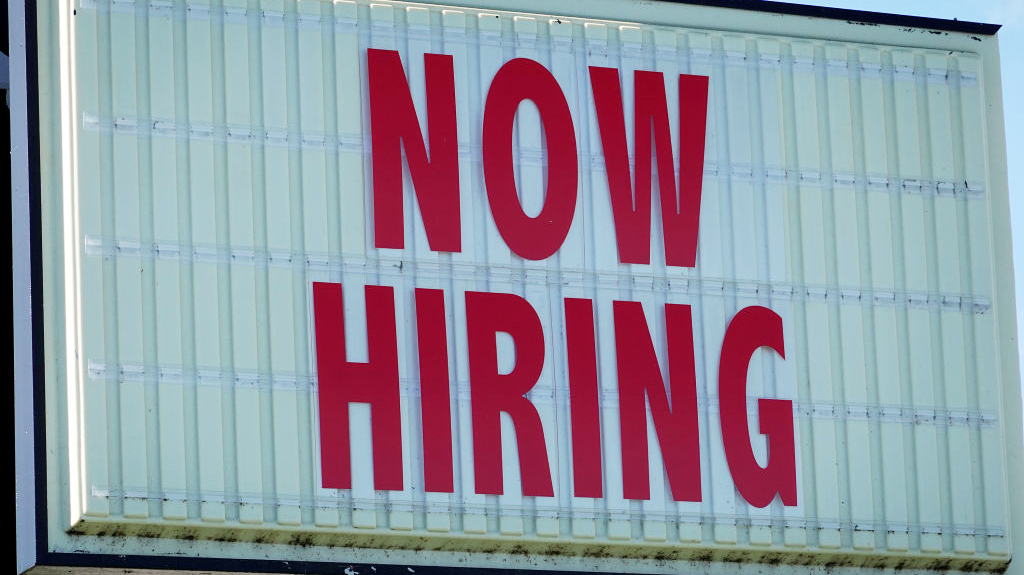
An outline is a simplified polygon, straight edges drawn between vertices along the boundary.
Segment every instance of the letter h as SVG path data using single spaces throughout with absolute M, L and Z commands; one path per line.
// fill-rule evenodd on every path
M 394 290 L 386 286 L 365 286 L 368 350 L 368 363 L 346 361 L 342 284 L 314 282 L 313 289 L 321 446 L 322 481 L 325 488 L 348 489 L 352 487 L 348 406 L 354 402 L 369 403 L 371 407 L 371 421 L 374 487 L 378 490 L 403 490 L 403 474 L 400 404 Z

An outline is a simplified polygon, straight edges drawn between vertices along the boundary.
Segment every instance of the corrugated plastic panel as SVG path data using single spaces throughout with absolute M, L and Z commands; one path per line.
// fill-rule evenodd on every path
M 56 456 L 74 492 L 64 506 L 76 534 L 129 533 L 263 542 L 502 551 L 672 558 L 779 557 L 784 561 L 1000 568 L 1008 559 L 1007 475 L 1003 464 L 1000 395 L 1003 381 L 996 309 L 992 228 L 982 67 L 975 53 L 383 1 L 80 2 L 61 12 L 66 44 L 63 215 L 48 228 L 64 237 L 67 355 L 68 448 Z M 619 263 L 588 65 L 619 68 L 627 111 L 631 109 L 633 69 L 709 76 L 710 86 L 697 267 L 665 266 L 656 214 L 651 266 Z M 486 202 L 480 145 L 483 106 L 491 79 L 502 64 L 521 56 L 549 68 L 567 98 L 575 129 L 580 179 L 575 217 L 563 247 L 549 259 L 527 262 L 510 251 L 498 232 Z M 430 252 L 408 172 L 404 173 L 406 249 L 373 248 L 366 49 L 398 50 L 422 118 L 425 52 L 454 57 L 459 145 L 463 251 Z M 693 305 L 703 501 L 673 502 L 650 420 L 651 500 L 623 499 L 612 301 L 641 301 L 662 365 L 667 357 L 665 303 Z M 341 282 L 349 361 L 367 360 L 365 285 L 392 286 L 396 297 L 405 490 L 373 489 L 369 408 L 351 406 L 353 485 L 349 491 L 322 488 L 312 282 Z M 545 329 L 543 373 L 528 396 L 540 413 L 555 496 L 522 497 L 512 420 L 501 418 L 505 495 L 475 494 L 465 296 L 470 291 L 517 293 L 535 308 Z M 722 446 L 717 379 L 720 348 L 728 322 L 742 307 L 767 306 L 783 318 L 786 356 L 756 353 L 747 380 L 754 451 L 763 463 L 768 446 L 757 432 L 757 397 L 792 399 L 796 433 L 798 505 L 753 508 L 736 492 Z M 440 288 L 445 293 L 455 465 L 455 493 L 424 493 L 414 288 Z M 572 296 L 596 301 L 604 498 L 573 496 L 563 299 Z M 516 116 L 517 179 L 526 213 L 537 214 L 545 196 L 544 138 L 536 109 L 525 105 Z M 516 355 L 509 341 L 499 340 L 499 365 L 511 366 Z M 678 126 L 678 93 L 668 80 L 670 124 Z M 293 557 L 319 557 L 296 547 Z

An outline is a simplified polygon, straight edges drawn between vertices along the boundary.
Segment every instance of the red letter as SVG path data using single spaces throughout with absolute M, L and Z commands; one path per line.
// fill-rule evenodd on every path
M 785 506 L 797 505 L 794 427 L 791 400 L 758 399 L 760 433 L 768 436 L 768 464 L 764 469 L 759 466 L 752 451 L 748 429 L 746 390 L 747 371 L 752 354 L 761 347 L 769 347 L 785 358 L 782 319 L 770 309 L 758 306 L 750 306 L 737 313 L 728 326 L 722 348 L 719 372 L 719 394 L 722 435 L 728 464 L 736 486 L 743 498 L 754 507 L 766 507 L 778 492 Z
M 430 148 L 430 160 L 427 154 L 406 76 L 398 52 L 388 50 L 368 49 L 369 103 L 370 107 L 375 246 L 379 248 L 404 248 L 404 236 L 402 151 L 404 147 L 429 246 L 432 251 L 461 252 L 458 155 L 453 62 L 451 55 L 424 54 L 427 118 Z
M 511 416 L 515 428 L 524 496 L 554 496 L 542 425 L 538 412 L 525 395 L 536 384 L 544 364 L 544 347 L 542 326 L 536 312 L 526 300 L 514 294 L 466 292 L 466 310 L 472 413 L 474 465 L 476 494 L 503 494 L 500 413 L 505 412 Z M 498 332 L 509 333 L 515 344 L 515 366 L 509 374 L 498 374 L 496 336 Z
M 347 362 L 346 357 L 342 288 L 341 284 L 314 282 L 313 287 L 321 443 L 322 487 L 336 489 L 351 489 L 351 477 L 348 405 L 354 402 L 371 404 L 371 416 L 374 486 L 377 490 L 403 490 L 403 480 L 399 385 L 394 295 L 392 287 L 366 285 L 365 290 L 369 359 L 367 363 Z
M 668 398 L 642 306 L 639 302 L 614 301 L 613 306 L 619 397 L 624 499 L 650 499 L 650 489 L 645 394 L 650 409 L 674 501 L 701 501 L 699 439 L 692 323 L 689 306 L 669 304 L 665 306 L 671 404 Z
M 574 488 L 574 496 L 602 498 L 601 441 L 598 379 L 593 305 L 590 299 L 565 298 L 565 314 L 569 388 Z
M 634 75 L 636 188 L 634 193 L 631 183 L 620 82 L 617 69 L 591 66 L 590 73 L 606 167 L 620 261 L 624 263 L 648 264 L 650 260 L 651 212 L 651 132 L 655 146 L 666 259 L 668 265 L 686 267 L 695 266 L 698 236 L 707 110 L 708 80 L 706 76 L 679 75 L 680 148 L 679 189 L 677 194 L 664 82 L 661 72 L 636 71 Z
M 482 148 L 485 185 L 492 214 L 499 232 L 511 251 L 526 259 L 539 260 L 549 257 L 559 249 L 570 229 L 576 204 L 578 175 L 576 142 L 570 110 L 558 83 L 548 70 L 538 63 L 528 59 L 518 58 L 510 61 L 499 69 L 490 86 L 484 110 Z M 536 218 L 527 217 L 519 201 L 514 176 L 512 142 L 514 117 L 519 104 L 526 99 L 532 99 L 540 113 L 546 142 L 547 182 L 544 205 Z
M 425 487 L 426 492 L 453 492 L 453 465 L 447 341 L 443 290 L 433 289 L 415 289 L 417 331 L 419 358 Z

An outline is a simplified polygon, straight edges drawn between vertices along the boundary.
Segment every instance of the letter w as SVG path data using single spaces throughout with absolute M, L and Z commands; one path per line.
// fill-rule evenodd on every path
M 461 252 L 458 150 L 453 62 L 450 55 L 425 54 L 426 111 L 430 148 L 428 157 L 409 86 L 398 52 L 389 50 L 368 49 L 369 102 L 370 106 L 374 226 L 375 246 L 379 248 L 404 248 L 403 184 L 402 153 L 404 149 L 430 249 L 434 251 Z
M 660 72 L 636 71 L 634 75 L 635 125 L 635 163 L 636 183 L 635 194 L 631 183 L 622 98 L 618 69 L 591 66 L 590 74 L 606 166 L 620 262 L 646 264 L 650 263 L 652 158 L 652 131 L 657 163 L 666 263 L 673 266 L 694 267 L 696 261 L 707 111 L 708 76 L 679 75 L 679 183 L 677 191 L 667 104 L 663 76 Z

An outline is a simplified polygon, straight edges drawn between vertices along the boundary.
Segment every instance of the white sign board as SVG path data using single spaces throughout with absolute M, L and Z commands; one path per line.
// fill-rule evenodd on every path
M 1020 427 L 1014 353 L 1001 136 L 995 38 L 773 15 L 674 4 L 610 3 L 468 7 L 343 1 L 182 4 L 79 3 L 40 10 L 62 23 L 40 55 L 60 63 L 59 100 L 42 118 L 57 131 L 41 135 L 63 168 L 43 176 L 48 289 L 48 473 L 66 484 L 49 519 L 54 552 L 113 553 L 103 535 L 124 534 L 137 554 L 165 554 L 198 539 L 206 556 L 312 561 L 374 561 L 522 565 L 625 570 L 675 569 L 687 560 L 1002 570 L 1010 559 L 1014 476 L 1003 438 Z

